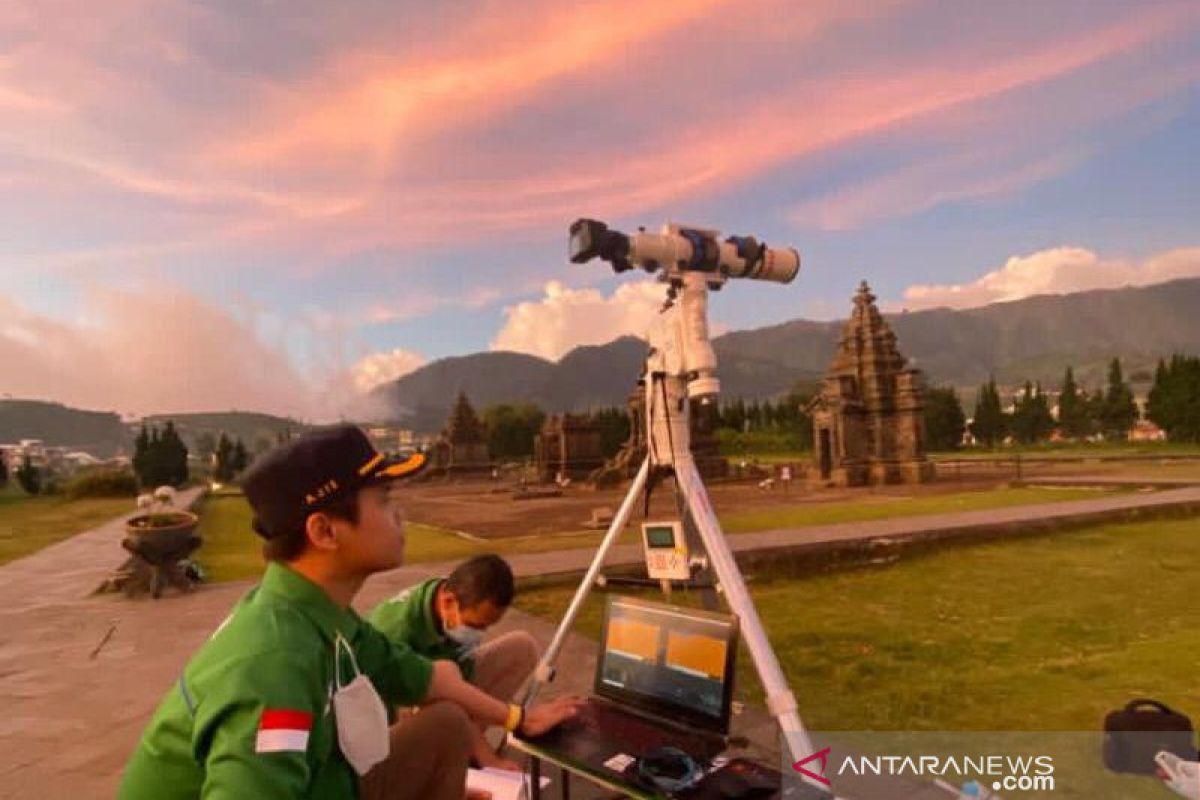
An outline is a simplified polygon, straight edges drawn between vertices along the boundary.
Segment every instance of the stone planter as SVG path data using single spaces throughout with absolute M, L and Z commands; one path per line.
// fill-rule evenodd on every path
M 125 526 L 127 537 L 135 539 L 144 550 L 143 557 L 152 562 L 157 560 L 152 556 L 160 554 L 164 560 L 187 546 L 198 524 L 198 515 L 188 511 L 170 511 L 151 514 L 139 514 L 127 520 Z
M 180 566 L 180 562 L 191 554 L 200 545 L 201 539 L 194 533 L 199 521 L 196 514 L 186 511 L 170 511 L 150 514 L 140 514 L 129 519 L 125 524 L 126 536 L 121 544 L 132 556 L 119 571 L 119 581 L 112 588 L 122 588 L 129 597 L 147 591 L 155 598 L 160 597 L 166 584 L 170 583 L 185 591 L 192 589 L 192 581 Z

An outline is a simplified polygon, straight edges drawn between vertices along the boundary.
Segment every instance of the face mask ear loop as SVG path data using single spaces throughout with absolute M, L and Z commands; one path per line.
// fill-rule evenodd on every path
M 348 654 L 356 677 L 360 675 L 361 673 L 352 648 L 344 638 L 340 632 L 338 632 L 335 639 L 335 680 L 338 690 L 344 689 L 346 685 L 341 682 L 341 662 L 340 653 L 343 647 Z

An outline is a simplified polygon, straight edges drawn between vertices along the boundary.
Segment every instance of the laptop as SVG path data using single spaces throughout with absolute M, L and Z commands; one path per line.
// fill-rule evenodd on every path
M 617 778 L 633 761 L 653 749 L 666 746 L 678 748 L 705 765 L 727 748 L 738 629 L 735 616 L 610 595 L 606 604 L 593 691 L 578 717 L 539 737 L 524 737 L 528 742 L 587 769 Z

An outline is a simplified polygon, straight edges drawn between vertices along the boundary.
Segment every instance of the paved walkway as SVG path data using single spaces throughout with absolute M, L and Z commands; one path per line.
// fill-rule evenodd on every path
M 1078 475 L 1076 476 L 1048 477 L 1037 477 L 1025 479 L 1022 484 L 1037 486 L 1070 487 L 1135 487 L 1158 488 L 1174 488 L 1200 485 L 1200 478 L 1162 477 L 1148 477 L 1101 475 Z
M 125 535 L 124 524 L 127 519 L 141 512 L 131 509 L 130 513 L 94 529 L 61 541 L 0 567 L 0 612 L 11 610 L 16 603 L 26 609 L 57 605 L 74 600 L 98 587 L 128 555 L 119 545 Z M 202 489 L 194 488 L 177 492 L 174 504 L 178 509 L 191 509 L 201 497 Z
M 0 759 L 0 798 L 44 800 L 111 797 L 128 754 L 166 687 L 174 681 L 190 653 L 206 639 L 249 584 L 233 583 L 208 586 L 183 596 L 170 591 L 162 600 L 130 601 L 119 595 L 89 596 L 91 592 L 124 557 L 118 545 L 123 520 L 117 520 L 0 568 Z M 1018 533 L 1032 525 L 1079 523 L 1113 515 L 1135 515 L 1152 511 L 1200 511 L 1200 487 L 1001 510 L 907 518 L 730 536 L 729 541 L 738 553 L 837 547 L 874 540 Z M 555 691 L 587 691 L 594 665 L 594 643 L 572 635 L 560 661 Z M 589 564 L 591 549 L 512 557 L 515 572 L 523 576 L 578 572 Z M 361 609 L 426 576 L 443 573 L 447 565 L 430 564 L 404 568 L 369 580 L 357 603 Z M 736 726 L 767 754 L 777 745 L 773 726 L 761 709 L 749 709 Z M 505 620 L 504 628 L 522 627 L 547 644 L 554 628 L 549 623 L 512 612 Z M 641 561 L 637 547 L 616 547 L 609 564 L 632 564 Z M 928 787 L 911 786 L 901 794 L 891 786 L 887 797 L 945 797 Z M 182 494 L 181 503 L 191 502 L 195 495 Z
M 986 510 L 937 514 L 763 531 L 726 536 L 731 549 L 740 556 L 773 558 L 781 553 L 817 553 L 831 550 L 860 548 L 882 540 L 898 543 L 960 538 L 996 537 L 1027 534 L 1031 529 L 1048 529 L 1089 524 L 1101 521 L 1131 519 L 1153 514 L 1174 513 L 1185 514 L 1200 513 L 1200 486 L 1187 486 L 1178 489 Z M 518 577 L 541 578 L 582 574 L 590 564 L 595 550 L 588 548 L 506 556 Z M 641 544 L 614 545 L 604 564 L 613 568 L 635 566 L 643 562 Z M 435 572 L 449 565 L 429 565 Z

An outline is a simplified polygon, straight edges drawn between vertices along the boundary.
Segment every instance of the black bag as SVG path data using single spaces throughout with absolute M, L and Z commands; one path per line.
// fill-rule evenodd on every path
M 1122 709 L 1108 714 L 1104 722 L 1105 736 L 1103 748 L 1103 756 L 1106 767 L 1115 772 L 1151 775 L 1156 773 L 1155 755 L 1163 749 L 1187 760 L 1197 760 L 1197 752 L 1194 745 L 1194 730 L 1191 720 L 1160 702 L 1147 699 L 1138 699 L 1130 702 Z

